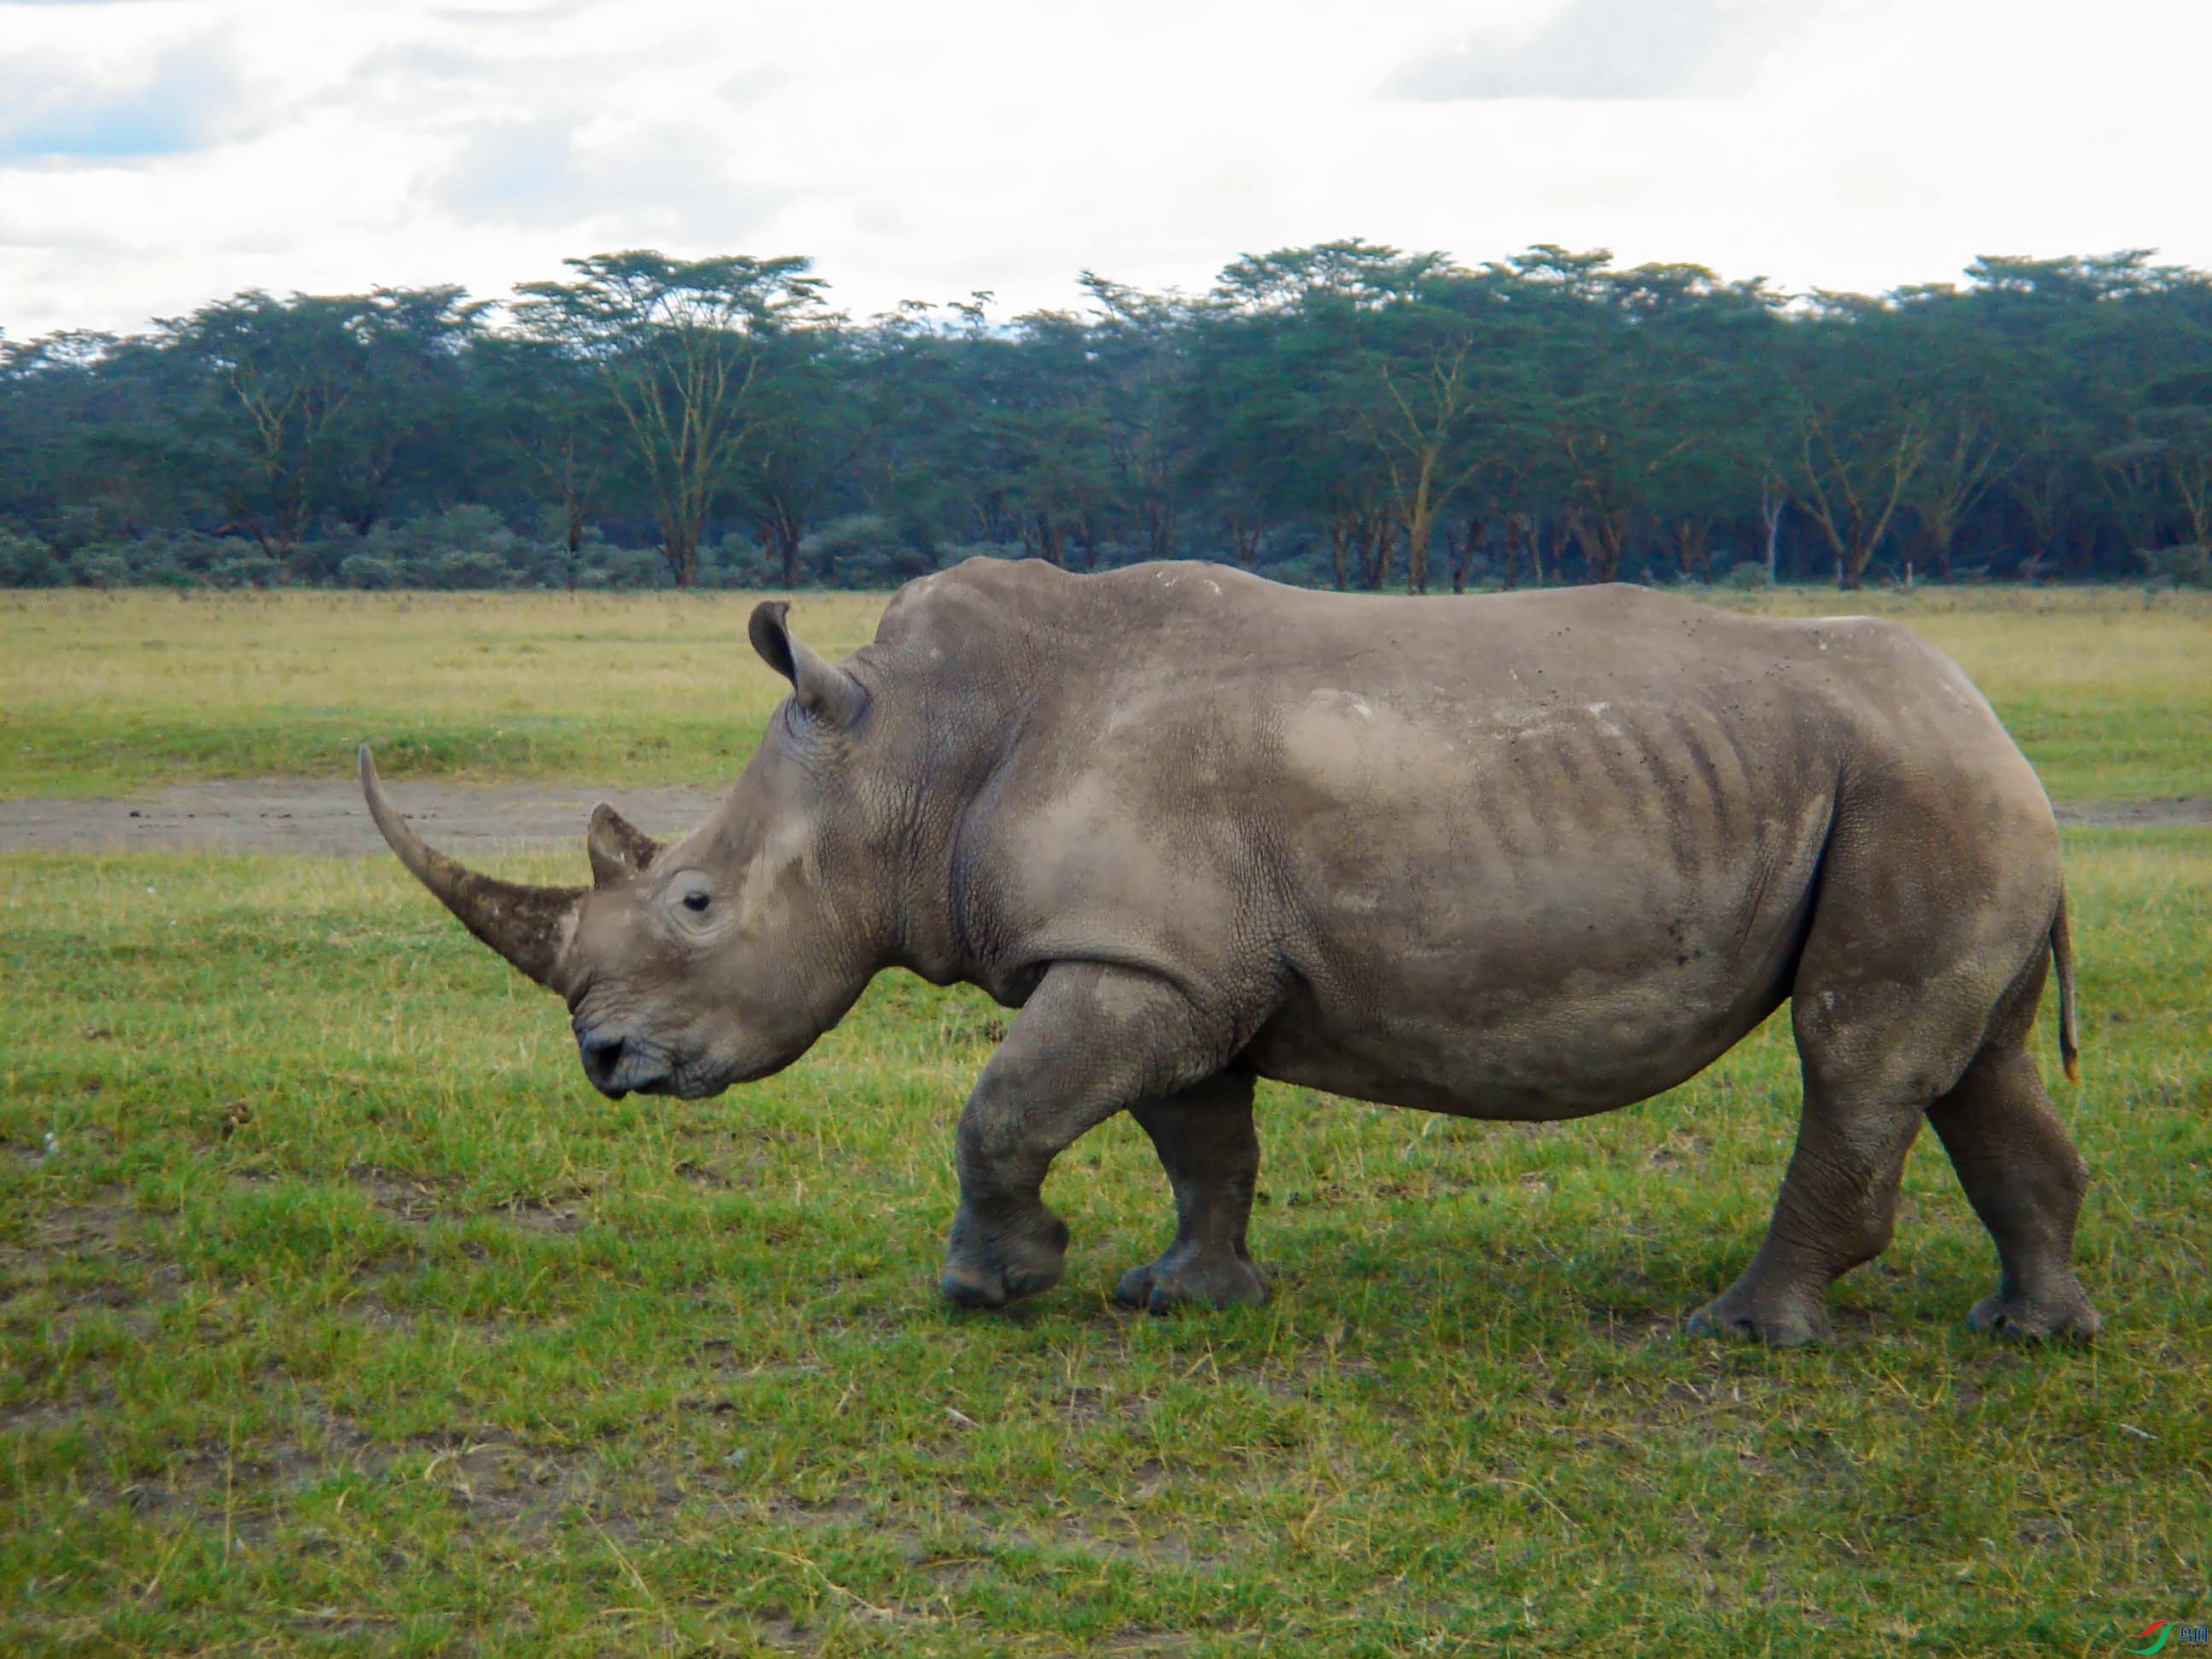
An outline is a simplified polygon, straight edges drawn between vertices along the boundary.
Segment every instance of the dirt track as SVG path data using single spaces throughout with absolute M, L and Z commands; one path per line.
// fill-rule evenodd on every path
M 0 800 L 0 850 L 82 851 L 129 848 L 345 855 L 381 853 L 385 848 L 351 780 L 258 779 L 181 785 L 127 799 L 43 799 Z M 702 817 L 718 792 L 684 787 L 562 788 L 527 784 L 463 786 L 402 781 L 389 784 L 395 799 L 432 841 L 448 848 L 580 842 L 591 809 L 600 799 L 617 799 L 624 815 L 651 834 L 687 830 Z
M 109 799 L 61 799 L 0 800 L 0 850 L 81 851 L 137 848 L 349 855 L 381 852 L 382 845 L 350 781 L 260 779 L 175 786 L 140 797 Z M 459 786 L 401 781 L 392 786 L 394 797 L 431 839 L 448 848 L 560 842 L 579 839 L 593 803 L 609 798 L 647 832 L 662 835 L 689 829 L 705 814 L 718 792 L 685 787 L 555 788 L 532 785 Z M 2055 811 L 2063 823 L 2099 825 L 2212 825 L 2212 794 L 2132 800 L 2059 802 Z

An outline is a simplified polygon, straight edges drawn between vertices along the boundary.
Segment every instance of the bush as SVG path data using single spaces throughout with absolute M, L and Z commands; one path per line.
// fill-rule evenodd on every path
M 403 571 L 396 560 L 373 553 L 360 553 L 346 557 L 339 567 L 339 579 L 348 587 L 372 591 L 394 590 L 403 585 Z
M 2197 543 L 2139 551 L 2137 557 L 2153 578 L 2177 586 L 2197 588 L 2212 587 L 2212 546 Z
M 63 567 L 43 540 L 0 526 L 0 587 L 46 587 L 61 585 L 66 579 Z
M 282 573 L 256 542 L 240 537 L 211 535 L 188 530 L 155 532 L 114 547 L 128 565 L 132 583 L 182 587 L 204 585 L 222 587 L 264 585 Z M 88 553 L 111 550 L 97 548 L 85 550 Z
M 888 519 L 872 514 L 860 514 L 833 520 L 804 538 L 799 546 L 802 576 L 817 583 L 878 587 L 895 586 L 938 568 L 933 550 L 902 538 Z
M 602 561 L 587 569 L 580 580 L 580 585 L 628 591 L 647 590 L 667 585 L 666 562 L 655 549 L 628 548 L 609 544 L 604 550 Z
M 285 564 L 289 580 L 306 585 L 321 586 L 343 583 L 344 562 L 364 546 L 362 538 L 349 534 L 301 541 L 292 549 Z
M 207 560 L 201 579 L 209 586 L 226 589 L 267 586 L 274 570 L 270 561 L 255 544 L 231 538 L 216 544 L 216 549 Z
M 579 545 L 573 556 L 567 544 L 566 519 L 556 510 L 542 514 L 537 539 L 531 557 L 536 580 L 545 586 L 566 589 L 606 586 L 606 571 L 613 555 L 618 551 L 597 526 L 585 526 L 579 538 Z
M 451 550 L 441 555 L 432 562 L 428 574 L 433 586 L 447 589 L 488 589 L 516 585 L 509 562 L 500 550 L 489 547 Z
M 761 589 L 778 585 L 781 571 L 750 534 L 732 533 L 702 546 L 699 555 L 699 584 L 705 587 L 736 589 Z
M 380 523 L 362 541 L 359 552 L 339 562 L 343 572 L 363 556 L 392 566 L 398 574 L 393 586 L 442 588 L 477 588 L 507 586 L 526 580 L 534 559 L 532 548 L 488 507 L 462 503 L 414 520 Z M 381 579 L 381 572 L 373 566 L 363 568 Z
M 1747 561 L 1733 563 L 1722 579 L 1720 586 L 1735 590 L 1754 590 L 1769 588 L 1773 585 L 1771 577 L 1763 562 Z
M 99 589 L 106 589 L 131 586 L 134 574 L 131 561 L 111 544 L 95 544 L 79 550 L 70 562 L 70 575 L 76 585 Z

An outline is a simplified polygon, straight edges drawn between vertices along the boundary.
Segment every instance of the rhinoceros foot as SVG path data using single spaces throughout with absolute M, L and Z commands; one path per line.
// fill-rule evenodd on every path
M 1225 1250 L 1206 1254 L 1172 1249 L 1156 1262 L 1132 1268 L 1121 1276 L 1114 1292 L 1116 1301 L 1161 1315 L 1177 1304 L 1194 1304 L 1218 1307 L 1238 1304 L 1258 1305 L 1267 1301 L 1267 1281 L 1246 1256 Z
M 1778 1347 L 1794 1347 L 1828 1340 L 1833 1333 L 1824 1302 L 1808 1302 L 1803 1297 L 1760 1297 L 1738 1285 L 1692 1314 L 1687 1325 L 1689 1334 L 1751 1340 Z
M 2057 1340 L 2087 1344 L 2094 1340 L 2101 1328 L 2101 1318 L 2077 1284 L 2064 1285 L 2047 1295 L 2033 1297 L 2004 1290 L 1979 1300 L 1966 1316 L 1966 1328 L 2004 1340 L 2027 1341 Z
M 1068 1231 L 1063 1220 L 1040 1206 L 1034 1214 L 1012 1225 L 982 1224 L 964 1212 L 956 1218 L 939 1289 L 948 1300 L 963 1307 L 989 1309 L 1037 1295 L 1056 1285 L 1062 1274 Z

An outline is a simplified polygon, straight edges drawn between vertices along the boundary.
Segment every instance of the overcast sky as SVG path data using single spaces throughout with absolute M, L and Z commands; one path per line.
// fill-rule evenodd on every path
M 456 280 L 483 296 L 558 271 L 562 257 L 623 247 L 811 256 L 853 313 L 993 289 L 1007 311 L 1075 302 L 1077 271 L 1200 291 L 1237 254 L 1352 234 L 1481 261 L 1544 240 L 1769 276 L 1785 287 L 1875 288 L 1950 277 L 1977 252 L 2066 253 L 2152 246 L 2173 260 L 2212 266 L 2204 64 L 2212 55 L 2212 6 L 2173 0 L 1174 0 L 1174 3 L 896 4 L 830 0 L 470 0 L 446 6 L 327 0 L 0 0 L 0 327 L 18 338 L 65 326 L 130 328 L 246 287 L 330 292 Z

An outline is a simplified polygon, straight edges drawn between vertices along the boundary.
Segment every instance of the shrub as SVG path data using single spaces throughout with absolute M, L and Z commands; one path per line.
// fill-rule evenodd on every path
M 2178 586 L 2198 588 L 2212 587 L 2212 544 L 2183 544 L 2140 551 L 2136 556 L 2154 579 Z
M 403 585 L 403 571 L 396 560 L 373 553 L 358 553 L 344 558 L 339 568 L 339 579 L 348 587 L 374 591 L 396 589 Z
M 893 586 L 938 568 L 933 550 L 902 538 L 887 518 L 862 513 L 836 520 L 807 536 L 800 544 L 801 571 L 811 581 L 866 586 Z
M 364 546 L 362 538 L 351 534 L 302 541 L 293 547 L 286 562 L 286 571 L 291 580 L 309 585 L 326 585 L 343 582 L 345 561 Z
M 94 544 L 78 550 L 70 562 L 70 575 L 78 586 L 102 589 L 130 586 L 134 574 L 131 562 L 125 553 L 111 544 Z
M 1720 586 L 1736 590 L 1753 590 L 1768 588 L 1772 586 L 1772 579 L 1763 562 L 1746 561 L 1733 563 L 1722 579 Z
M 514 572 L 501 551 L 492 547 L 452 549 L 435 557 L 428 573 L 434 586 L 448 589 L 485 589 L 513 585 Z
M 665 586 L 667 579 L 666 563 L 659 552 L 652 549 L 620 547 L 610 544 L 605 549 L 602 561 L 589 569 L 580 580 L 581 585 L 629 591 L 646 590 Z
M 573 556 L 567 544 L 565 519 L 556 512 L 542 515 L 538 538 L 529 556 L 534 579 L 543 586 L 565 589 L 605 585 L 605 570 L 615 549 L 598 526 L 585 526 Z
M 58 586 L 67 579 L 62 566 L 43 540 L 0 526 L 0 587 L 43 587 Z
M 266 586 L 276 570 L 271 561 L 255 544 L 238 538 L 228 538 L 217 543 L 208 558 L 201 578 L 210 586 L 227 589 Z
M 362 542 L 360 553 L 340 562 L 341 571 L 362 555 L 392 564 L 399 573 L 396 586 L 448 588 L 500 586 L 516 581 L 532 562 L 532 549 L 490 508 L 477 504 L 460 504 L 412 520 L 378 524 Z
M 780 570 L 754 537 L 745 533 L 730 533 L 700 548 L 699 580 L 701 586 L 717 588 L 757 589 L 775 586 L 780 580 Z

